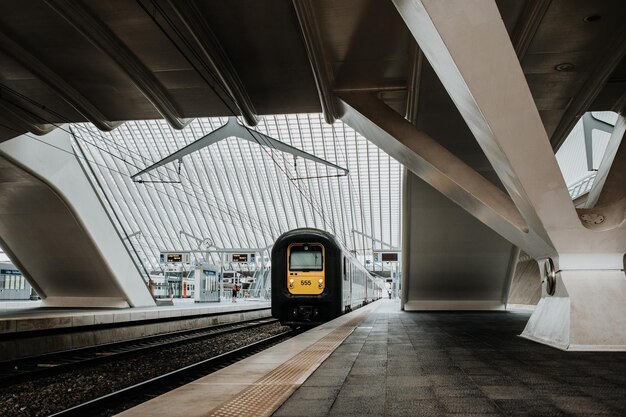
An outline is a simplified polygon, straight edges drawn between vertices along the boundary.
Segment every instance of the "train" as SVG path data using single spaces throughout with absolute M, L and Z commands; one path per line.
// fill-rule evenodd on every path
M 171 273 L 167 275 L 153 274 L 150 275 L 149 288 L 152 295 L 156 298 L 193 298 L 195 290 L 195 279 L 192 273 Z
M 383 284 L 369 273 L 351 252 L 346 248 L 331 234 L 325 231 L 311 228 L 302 228 L 289 231 L 280 236 L 274 244 L 271 256 L 272 265 L 271 272 L 271 306 L 272 316 L 278 319 L 282 324 L 292 326 L 312 326 L 323 323 L 378 299 L 383 296 Z

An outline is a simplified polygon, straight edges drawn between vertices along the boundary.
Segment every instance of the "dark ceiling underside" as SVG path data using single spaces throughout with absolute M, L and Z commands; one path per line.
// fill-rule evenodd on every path
M 115 128 L 117 121 L 164 117 L 175 126 L 183 126 L 186 118 L 248 113 L 253 121 L 255 115 L 323 111 L 319 90 L 364 90 L 376 93 L 400 113 L 406 114 L 446 146 L 478 168 L 484 161 L 468 130 L 427 62 L 420 62 L 418 49 L 390 0 L 238 0 L 182 1 L 120 0 L 60 1 L 21 0 L 0 2 L 0 139 L 8 139 L 26 131 L 41 133 L 51 124 L 92 120 L 102 129 Z M 557 148 L 582 113 L 589 110 L 624 110 L 626 87 L 626 3 L 622 0 L 499 0 L 498 4 L 552 144 Z M 437 128 L 445 120 L 451 121 L 446 129 Z

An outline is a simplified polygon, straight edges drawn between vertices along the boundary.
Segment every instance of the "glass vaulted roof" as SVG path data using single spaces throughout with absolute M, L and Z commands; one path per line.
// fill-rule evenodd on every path
M 271 245 L 281 233 L 299 227 L 314 227 L 330 231 L 362 260 L 370 258 L 373 249 L 400 248 L 402 168 L 400 164 L 340 121 L 328 126 L 320 114 L 264 116 L 255 130 L 349 170 L 345 177 L 337 169 L 245 140 L 231 137 L 182 158 L 182 163 L 172 162 L 142 176 L 143 183 L 133 182 L 131 176 L 225 124 L 228 118 L 196 118 L 183 130 L 173 130 L 163 120 L 129 121 L 110 132 L 102 132 L 89 124 L 73 124 L 71 129 L 80 159 L 99 191 L 126 243 L 132 247 L 148 270 L 158 268 L 159 252 L 170 250 L 196 250 L 203 242 L 219 248 L 263 248 Z

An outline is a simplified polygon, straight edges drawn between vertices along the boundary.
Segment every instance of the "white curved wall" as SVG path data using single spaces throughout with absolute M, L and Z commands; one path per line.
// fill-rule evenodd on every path
M 4 197 L 0 209 L 0 238 L 9 256 L 20 268 L 44 300 L 44 306 L 97 307 L 152 306 L 154 302 L 130 256 L 72 150 L 69 134 L 60 128 L 49 134 L 36 138 L 24 135 L 0 144 L 0 191 Z

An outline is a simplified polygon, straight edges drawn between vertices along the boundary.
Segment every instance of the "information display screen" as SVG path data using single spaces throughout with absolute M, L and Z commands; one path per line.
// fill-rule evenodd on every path
M 233 254 L 232 257 L 232 261 L 235 262 L 248 262 L 248 254 Z
M 166 258 L 168 263 L 178 263 L 182 262 L 183 255 L 179 253 L 177 254 L 167 254 L 167 256 Z
M 398 261 L 398 253 L 384 253 L 383 251 L 382 256 L 382 260 L 383 262 L 387 262 Z

